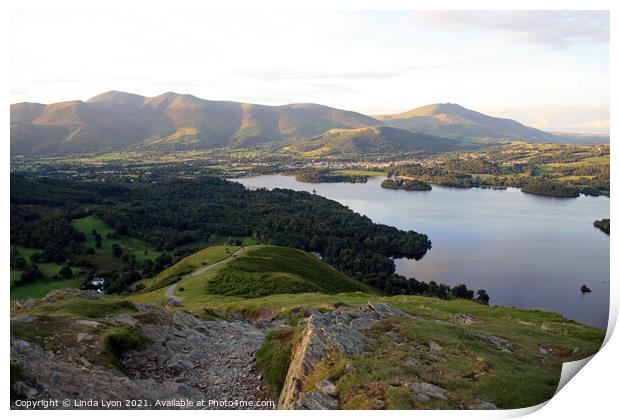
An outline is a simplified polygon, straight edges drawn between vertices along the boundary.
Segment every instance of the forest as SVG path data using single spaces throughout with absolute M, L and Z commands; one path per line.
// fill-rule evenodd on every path
M 135 255 L 122 256 L 122 249 L 112 250 L 125 259 L 125 269 L 115 275 L 121 284 L 133 282 L 140 276 L 150 276 L 174 261 L 175 250 L 182 246 L 203 241 L 211 236 L 250 237 L 261 243 L 293 247 L 320 254 L 325 262 L 354 277 L 388 293 L 446 293 L 450 290 L 435 290 L 432 286 L 396 275 L 393 257 L 421 258 L 432 245 L 426 235 L 371 222 L 369 218 L 356 213 L 336 202 L 310 193 L 282 189 L 249 191 L 240 184 L 212 177 L 200 177 L 193 179 L 174 178 L 160 182 L 121 182 L 75 181 L 64 179 L 26 177 L 13 175 L 11 179 L 11 244 L 34 248 L 53 248 L 62 253 L 59 261 L 69 260 L 78 265 L 81 257 L 97 251 L 84 245 L 85 237 L 74 229 L 71 220 L 91 215 L 101 218 L 119 236 L 125 235 L 145 241 L 161 253 L 155 260 L 140 261 Z

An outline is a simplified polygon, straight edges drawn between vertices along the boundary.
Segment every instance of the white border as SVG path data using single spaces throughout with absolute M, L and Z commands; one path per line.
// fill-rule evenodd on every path
M 311 1 L 271 0 L 229 0 L 225 3 L 210 3 L 206 1 L 177 0 L 173 2 L 157 0 L 108 0 L 104 2 L 88 2 L 77 0 L 11 0 L 2 3 L 0 22 L 2 33 L 0 40 L 4 57 L 10 59 L 9 37 L 10 33 L 9 10 L 124 10 L 131 9 L 140 10 L 145 8 L 219 10 L 225 9 L 340 10 L 459 10 L 465 9 L 477 10 L 611 10 L 610 74 L 616 74 L 620 55 L 616 26 L 620 7 L 620 3 L 602 0 L 579 1 L 575 0 L 554 1 L 544 0 L 499 1 L 485 0 L 471 0 L 465 3 L 454 0 L 436 0 L 430 3 L 401 0 L 317 0 Z M 395 418 L 422 418 L 451 419 L 509 418 L 530 414 L 532 419 L 561 418 L 565 419 L 608 418 L 617 413 L 616 402 L 618 393 L 615 381 L 620 370 L 617 357 L 620 353 L 620 340 L 613 334 L 618 311 L 618 288 L 615 281 L 610 281 L 610 320 L 604 348 L 590 360 L 575 380 L 569 381 L 547 404 L 520 410 L 504 410 L 495 412 L 439 411 L 392 411 L 379 414 Z M 378 412 L 272 412 L 234 412 L 234 416 L 257 419 L 282 418 L 294 415 L 310 418 L 369 418 L 378 416 Z M 5 200 L 1 210 L 4 223 L 1 224 L 3 242 L 0 251 L 3 256 L 3 272 L 8 273 L 9 237 L 9 170 L 6 166 L 1 173 L 0 193 Z M 4 345 L 5 357 L 1 368 L 3 375 L 2 393 L 5 411 L 9 406 L 8 356 L 9 318 L 9 283 L 6 279 L 2 284 L 5 309 L 1 334 Z M 0 74 L 6 83 L 0 95 L 5 111 L 1 116 L 2 138 L 0 145 L 7 167 L 9 162 L 9 104 L 10 76 L 6 60 L 0 68 Z M 10 411 L 9 416 L 24 418 L 44 417 L 49 418 L 82 418 L 85 414 L 81 412 L 24 412 Z M 618 89 L 612 78 L 611 83 L 611 120 L 612 156 L 616 147 L 615 134 L 618 121 L 617 99 Z M 108 419 L 112 416 L 126 418 L 133 416 L 133 412 L 123 411 L 118 412 L 98 411 L 86 414 L 90 418 Z M 185 418 L 209 417 L 224 418 L 232 415 L 227 412 L 183 412 Z M 611 219 L 619 220 L 616 196 L 611 194 Z M 611 235 L 610 256 L 618 255 L 618 235 Z M 155 419 L 168 418 L 171 413 L 163 411 L 149 411 L 146 415 Z M 616 261 L 611 258 L 611 279 L 618 280 L 618 269 Z M 618 178 L 618 167 L 612 165 L 612 186 Z

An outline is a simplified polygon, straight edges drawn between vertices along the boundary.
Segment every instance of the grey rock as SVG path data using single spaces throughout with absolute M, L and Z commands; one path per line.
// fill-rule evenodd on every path
M 342 309 L 329 313 L 313 313 L 305 325 L 300 343 L 292 356 L 291 361 L 278 402 L 278 409 L 294 409 L 307 407 L 308 405 L 325 406 L 335 405 L 323 400 L 328 397 L 338 402 L 336 398 L 321 390 L 311 391 L 312 395 L 308 397 L 309 392 L 302 392 L 304 381 L 318 363 L 325 360 L 329 360 L 334 350 L 349 356 L 363 352 L 367 347 L 369 340 L 360 331 L 371 327 L 376 323 L 382 320 L 392 318 L 400 318 L 415 319 L 412 316 L 388 304 L 371 302 L 359 308 L 351 310 Z M 403 341 L 405 340 L 393 331 L 395 340 Z M 353 366 L 348 366 L 347 371 L 353 371 Z M 314 403 L 307 403 L 308 398 Z
M 443 349 L 444 348 L 437 343 L 433 341 L 429 341 L 429 343 L 428 344 L 431 351 L 442 351 Z
M 135 318 L 131 316 L 126 314 L 122 314 L 115 317 L 112 319 L 116 322 L 130 327 L 136 327 L 139 323 L 139 321 Z
M 469 325 L 474 324 L 480 322 L 478 319 L 473 316 L 465 314 L 457 314 L 453 316 L 452 315 L 451 320 L 452 322 L 460 324 Z
M 87 327 L 92 328 L 97 328 L 101 326 L 102 326 L 102 324 L 98 322 L 90 320 L 77 320 L 73 322 L 78 325 Z
M 446 391 L 442 388 L 438 386 L 429 383 L 419 382 L 412 382 L 409 386 L 412 391 L 417 394 L 423 394 L 429 397 L 445 400 L 447 400 L 447 395 Z
M 406 342 L 406 341 L 401 335 L 394 331 L 387 331 L 384 335 L 394 342 L 398 344 L 402 344 Z
M 15 321 L 19 322 L 28 323 L 35 321 L 39 319 L 38 317 L 26 314 L 18 314 L 20 315 L 13 316 L 11 317 L 11 321 Z
M 22 381 L 18 381 L 13 384 L 13 391 L 18 395 L 24 397 L 28 399 L 32 399 L 36 397 L 38 395 L 38 391 L 35 389 L 27 385 L 23 382 Z
M 403 363 L 403 365 L 410 368 L 414 368 L 419 366 L 421 365 L 420 361 L 412 357 L 408 357 Z
M 326 380 L 321 381 L 318 385 L 319 390 L 333 397 L 337 397 L 338 393 L 337 392 L 336 385 L 331 381 L 326 379 Z
M 546 348 L 542 347 L 539 347 L 538 349 L 539 353 L 543 354 L 544 355 L 548 355 L 549 353 L 549 352 Z
M 432 362 L 446 362 L 448 359 L 446 357 L 439 355 L 430 353 L 426 353 L 421 356 L 426 360 Z
M 479 401 L 479 402 L 469 405 L 467 408 L 471 410 L 497 410 L 498 408 L 497 406 L 489 402 L 485 401 Z
M 513 347 L 512 342 L 506 339 L 495 336 L 482 333 L 471 334 L 474 337 L 495 345 L 500 348 L 508 350 L 512 353 Z
M 339 408 L 339 401 L 336 399 L 318 390 L 314 390 L 303 394 L 303 395 L 298 405 L 295 406 L 295 408 L 300 408 L 314 410 L 334 410 Z
M 76 339 L 77 342 L 79 343 L 83 341 L 89 341 L 93 339 L 95 337 L 91 334 L 87 333 L 78 333 Z
M 15 348 L 20 351 L 22 351 L 27 350 L 31 348 L 31 344 L 25 340 L 17 339 L 12 343 Z
M 89 363 L 86 359 L 93 350 L 90 346 L 69 346 L 60 354 L 51 353 L 35 345 L 11 336 L 11 360 L 23 367 L 25 377 L 44 398 L 63 399 L 68 398 L 116 400 L 130 399 L 167 400 L 186 398 L 194 400 L 214 399 L 267 400 L 274 398 L 255 375 L 247 372 L 257 370 L 255 356 L 264 339 L 265 331 L 259 330 L 246 321 L 204 321 L 190 314 L 184 313 L 174 319 L 174 313 L 139 305 L 137 310 L 156 313 L 158 322 L 152 323 L 153 317 L 131 317 L 136 321 L 135 328 L 139 329 L 152 343 L 147 349 L 124 352 L 121 362 L 125 368 L 125 374 L 101 364 Z M 83 327 L 96 327 L 100 324 L 87 325 Z M 119 322 L 112 318 L 108 318 L 113 322 Z
M 426 402 L 430 400 L 430 398 L 428 395 L 421 393 L 419 393 L 415 395 L 417 401 L 424 402 Z

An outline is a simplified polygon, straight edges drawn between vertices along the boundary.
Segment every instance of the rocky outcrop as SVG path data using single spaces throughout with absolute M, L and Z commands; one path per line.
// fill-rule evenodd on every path
M 288 372 L 278 402 L 278 409 L 334 409 L 339 407 L 335 386 L 331 387 L 327 384 L 320 385 L 319 389 L 303 392 L 304 384 L 308 376 L 317 364 L 330 358 L 330 353 L 334 351 L 350 356 L 365 350 L 368 340 L 359 330 L 369 329 L 379 321 L 397 317 L 414 318 L 410 315 L 390 305 L 372 302 L 356 310 L 340 310 L 330 313 L 315 313 L 307 319 L 302 338 L 292 357 Z
M 204 399 L 224 400 L 266 400 L 272 398 L 267 388 L 259 378 L 260 374 L 255 364 L 255 353 L 264 341 L 265 331 L 257 328 L 249 322 L 234 320 L 219 320 L 204 321 L 186 312 L 178 311 L 173 313 L 169 322 L 141 325 L 141 331 L 153 343 L 145 350 L 125 353 L 124 365 L 129 375 L 135 378 L 143 379 L 150 378 L 162 383 L 170 381 L 183 384 L 199 391 Z
M 54 336 L 50 335 L 41 342 L 28 341 L 15 336 L 11 336 L 11 363 L 19 367 L 21 378 L 13 384 L 12 395 L 17 398 L 30 400 L 53 399 L 101 400 L 105 401 L 146 400 L 150 406 L 119 408 L 178 408 L 166 406 L 166 402 L 185 400 L 202 401 L 273 401 L 273 406 L 259 408 L 275 408 L 274 396 L 264 382 L 255 362 L 255 354 L 264 339 L 265 331 L 244 320 L 234 319 L 220 319 L 205 321 L 186 312 L 147 305 L 137 305 L 131 313 L 108 316 L 97 320 L 68 318 L 63 320 L 62 341 L 68 343 L 55 352 L 45 345 L 54 341 Z M 150 343 L 145 349 L 127 351 L 121 356 L 122 372 L 106 363 L 106 355 L 102 342 L 104 333 L 115 326 L 139 331 Z M 11 321 L 27 324 L 31 328 L 41 328 L 45 320 L 27 315 L 15 315 Z M 45 299 L 54 301 L 66 292 L 59 292 Z M 86 296 L 79 296 L 99 300 L 98 296 Z M 217 406 L 203 408 L 223 408 Z

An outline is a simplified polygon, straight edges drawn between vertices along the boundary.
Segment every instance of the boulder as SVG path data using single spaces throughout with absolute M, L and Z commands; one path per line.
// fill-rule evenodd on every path
M 421 382 L 412 382 L 408 387 L 416 394 L 416 398 L 420 394 L 424 395 L 428 397 L 435 398 L 443 400 L 447 400 L 447 395 L 446 391 L 442 388 L 438 386 L 429 383 Z
M 430 351 L 442 351 L 443 349 L 444 348 L 437 343 L 433 341 L 429 341 L 428 346 L 429 344 Z

